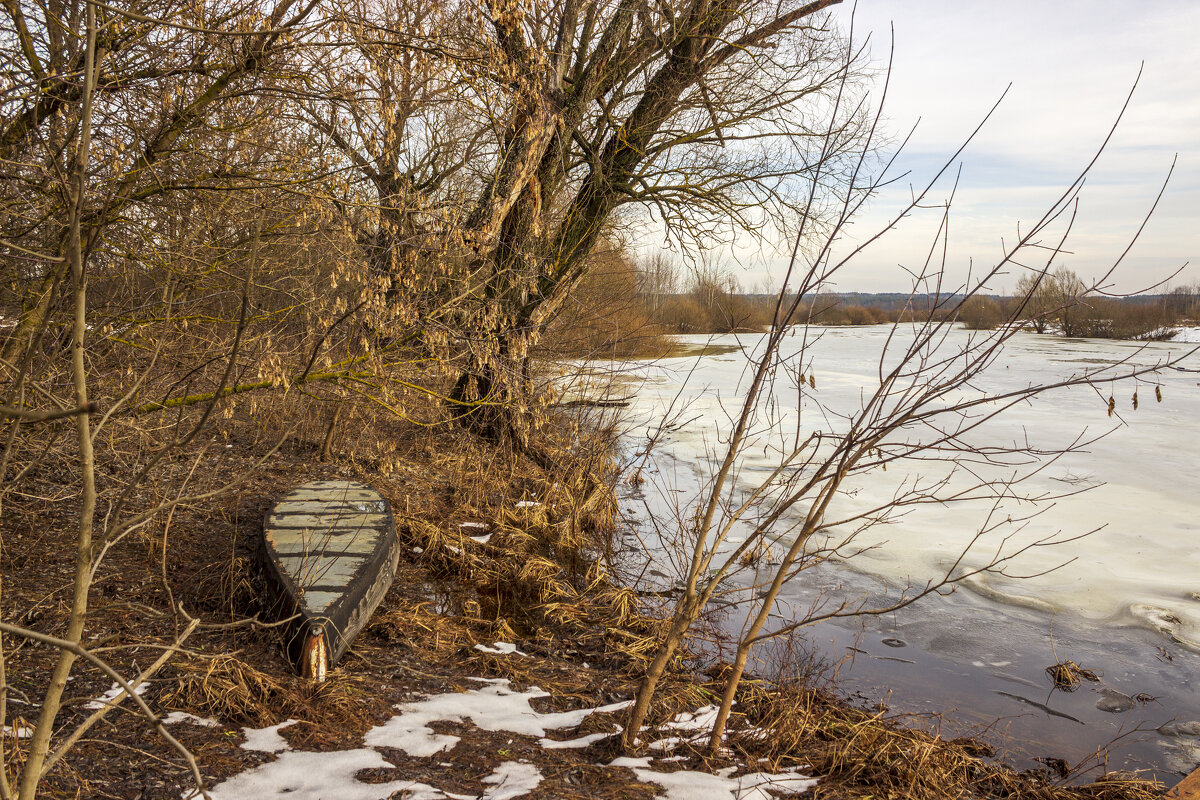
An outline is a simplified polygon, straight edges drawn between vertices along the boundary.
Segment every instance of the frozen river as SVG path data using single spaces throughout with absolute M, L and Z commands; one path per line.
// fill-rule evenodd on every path
M 1081 437 L 1102 437 L 1052 462 L 1019 485 L 1023 495 L 1055 496 L 1030 518 L 1031 504 L 1008 500 L 993 517 L 1029 520 L 999 528 L 968 549 L 963 565 L 980 567 L 996 554 L 1051 536 L 1067 541 L 1023 553 L 1005 568 L 1006 575 L 986 575 L 963 584 L 950 597 L 930 597 L 903 611 L 863 620 L 819 624 L 806 632 L 819 657 L 841 665 L 842 685 L 877 701 L 886 689 L 893 711 L 947 711 L 960 727 L 983 726 L 1000 719 L 988 734 L 1014 754 L 1059 756 L 1072 764 L 1119 736 L 1108 768 L 1151 767 L 1167 779 L 1200 763 L 1200 479 L 1200 373 L 1169 370 L 1136 381 L 1061 389 L 1015 406 L 970 434 L 972 444 L 1005 448 L 1025 444 L 1052 452 Z M 658 440 L 645 470 L 646 483 L 630 491 L 624 503 L 644 539 L 653 534 L 652 516 L 669 532 L 702 492 L 749 374 L 747 354 L 761 344 L 762 335 L 682 338 L 708 354 L 624 366 L 634 381 L 626 441 L 636 451 L 673 403 L 679 422 Z M 776 609 L 779 621 L 801 616 L 824 601 L 882 604 L 944 572 L 978 533 L 993 504 L 989 502 L 918 505 L 890 523 L 857 534 L 855 555 L 804 573 L 787 588 Z M 811 329 L 802 355 L 799 334 L 784 342 L 784 356 L 816 385 L 797 392 L 797 381 L 781 369 L 756 437 L 741 461 L 731 499 L 741 499 L 778 464 L 780 449 L 798 433 L 839 433 L 878 383 L 878 368 L 889 326 Z M 1052 383 L 1109 362 L 1149 365 L 1189 348 L 1184 344 L 1080 340 L 1021 333 L 981 378 L 959 394 L 1014 391 L 1030 384 Z M 829 511 L 836 519 L 878 506 L 914 480 L 965 479 L 943 462 L 898 461 L 847 483 Z M 1067 658 L 1101 674 L 1074 693 L 1052 692 L 1044 667 Z M 972 475 L 993 478 L 1014 473 L 1018 466 L 975 465 Z M 672 579 L 670 558 L 659 558 L 654 570 L 662 582 Z M 971 334 L 956 330 L 944 344 L 951 352 Z

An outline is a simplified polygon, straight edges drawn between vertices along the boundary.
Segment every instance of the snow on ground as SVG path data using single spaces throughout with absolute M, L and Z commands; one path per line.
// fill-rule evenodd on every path
M 491 654 L 512 654 L 520 656 L 527 656 L 528 654 L 518 650 L 515 644 L 504 642 L 495 642 L 491 647 L 481 644 L 476 644 L 475 649 Z
M 401 791 L 407 800 L 507 800 L 536 796 L 543 777 L 535 765 L 516 761 L 503 762 L 482 782 L 486 788 L 481 796 L 455 794 L 424 783 L 402 779 L 383 783 L 362 783 L 355 777 L 363 770 L 393 768 L 377 748 L 396 748 L 414 757 L 429 758 L 455 747 L 460 737 L 433 732 L 430 726 L 438 721 L 468 722 L 483 730 L 541 737 L 539 744 L 548 749 L 583 747 L 610 734 L 595 733 L 562 742 L 545 738 L 546 731 L 579 726 L 589 715 L 626 709 L 630 701 L 568 712 L 538 713 L 529 703 L 548 694 L 534 687 L 522 692 L 513 690 L 506 679 L 474 679 L 485 685 L 473 691 L 435 695 L 396 707 L 397 715 L 366 733 L 363 747 L 343 751 L 319 752 L 292 751 L 278 730 L 295 723 L 294 719 L 262 729 L 245 729 L 244 749 L 278 754 L 275 760 L 240 773 L 210 789 L 212 800 L 331 800 L 384 800 Z M 663 773 L 650 769 L 652 758 L 614 760 L 609 766 L 631 768 L 639 780 L 661 786 L 665 791 L 660 800 L 772 800 L 767 790 L 780 794 L 797 794 L 810 788 L 817 780 L 792 772 L 773 774 L 760 772 L 731 778 L 729 770 L 716 775 L 690 771 Z M 712 722 L 715 706 L 680 715 L 663 727 L 687 734 L 701 731 Z M 195 721 L 184 716 L 171 721 Z M 185 795 L 189 800 L 198 796 L 193 792 Z
M 277 731 L 296 722 L 292 720 L 262 729 L 245 729 L 244 749 L 280 754 L 276 760 L 237 775 L 210 789 L 213 800 L 233 800 L 252 797 L 263 800 L 383 800 L 402 790 L 407 800 L 454 800 L 470 796 L 456 795 L 423 783 L 404 780 L 375 784 L 360 783 L 354 776 L 364 769 L 392 767 L 375 748 L 396 748 L 416 757 L 429 757 L 454 747 L 460 737 L 434 733 L 428 726 L 437 721 L 470 722 L 480 729 L 544 737 L 547 731 L 576 726 L 593 713 L 614 711 L 627 707 L 629 702 L 559 713 L 539 713 L 532 708 L 529 701 L 549 695 L 536 687 L 520 693 L 511 689 L 506 679 L 476 679 L 485 684 L 482 688 L 468 692 L 436 695 L 397 707 L 398 715 L 367 732 L 363 747 L 346 751 L 320 752 L 292 751 Z M 489 800 L 505 800 L 529 794 L 541 782 L 541 776 L 532 765 L 507 761 L 483 782 L 492 785 L 483 796 Z
M 736 777 L 730 777 L 733 768 L 722 770 L 717 775 L 687 770 L 665 773 L 649 769 L 650 758 L 617 758 L 609 766 L 630 768 L 641 781 L 662 786 L 666 791 L 666 795 L 659 795 L 659 800 L 772 800 L 773 794 L 796 795 L 806 791 L 817 784 L 818 780 L 795 772 L 771 773 L 752 773 Z
M 470 531 L 478 531 L 477 535 L 468 535 L 468 538 L 480 544 L 487 544 L 490 540 L 493 534 L 489 532 L 490 524 L 481 522 L 464 522 L 459 524 L 460 531 L 469 534 Z
M 397 707 L 399 715 L 366 733 L 365 743 L 371 747 L 394 747 L 416 757 L 428 757 L 451 748 L 458 742 L 459 737 L 435 733 L 428 727 L 430 723 L 443 720 L 470 722 L 482 730 L 503 731 L 544 738 L 548 730 L 575 727 L 591 714 L 615 711 L 627 707 L 631 701 L 617 703 L 593 709 L 543 714 L 535 712 L 529 701 L 550 695 L 535 687 L 525 692 L 514 692 L 506 679 L 474 679 L 486 683 L 483 688 L 471 692 L 436 695 L 415 703 L 403 704 Z
M 275 725 L 260 729 L 244 728 L 245 741 L 239 746 L 243 749 L 271 753 L 277 753 L 289 749 L 290 745 L 278 732 L 284 728 L 295 724 L 299 721 L 290 719 Z
M 3 734 L 8 737 L 20 739 L 24 739 L 32 737 L 34 729 L 28 726 L 17 726 L 13 728 L 6 725 L 3 728 Z
M 593 743 L 613 735 L 612 733 L 600 733 L 588 734 L 575 739 L 565 740 L 556 740 L 548 738 L 539 739 L 539 745 L 546 749 L 575 749 L 588 747 Z
M 531 764 L 519 762 L 504 762 L 489 776 L 483 779 L 482 784 L 495 786 L 486 791 L 481 800 L 510 800 L 532 793 L 542 781 L 542 776 L 537 767 Z
M 119 684 L 113 683 L 112 688 L 95 700 L 88 702 L 85 706 L 86 709 L 93 710 L 99 710 L 111 704 L 124 691 Z M 133 687 L 136 694 L 140 696 L 143 695 L 148 687 L 148 684 L 144 682 Z
M 209 793 L 213 800 L 271 800 L 386 800 L 394 793 L 404 791 L 406 800 L 476 800 L 470 796 L 449 794 L 427 784 L 403 779 L 384 783 L 363 783 L 356 780 L 356 774 L 365 769 L 393 767 L 376 751 L 367 747 L 352 750 L 325 752 L 285 751 L 274 761 L 239 774 L 212 788 Z
M 203 727 L 219 727 L 219 723 L 216 720 L 197 716 L 186 712 L 178 711 L 174 711 L 166 715 L 162 720 L 164 724 L 181 724 L 185 723 Z

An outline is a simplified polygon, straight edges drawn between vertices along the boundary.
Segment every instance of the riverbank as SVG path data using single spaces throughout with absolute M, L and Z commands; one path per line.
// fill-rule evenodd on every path
M 191 751 L 213 797 L 481 797 L 640 798 L 693 796 L 704 788 L 733 797 L 753 785 L 835 800 L 868 795 L 901 797 L 1143 798 L 1157 796 L 1162 787 L 1123 774 L 1075 789 L 1050 769 L 1017 773 L 999 766 L 986 746 L 905 727 L 881 708 L 855 708 L 824 686 L 771 687 L 747 681 L 725 750 L 716 762 L 702 759 L 704 709 L 722 686 L 721 667 L 681 658 L 661 690 L 639 753 L 618 753 L 614 737 L 660 625 L 639 613 L 637 595 L 608 581 L 602 558 L 614 511 L 603 440 L 580 440 L 562 455 L 553 473 L 458 430 L 419 428 L 383 415 L 365 421 L 394 445 L 386 463 L 347 452 L 319 464 L 320 439 L 291 439 L 260 466 L 262 434 L 246 419 L 228 421 L 206 460 L 163 463 L 145 503 L 183 485 L 196 494 L 243 470 L 255 476 L 215 502 L 188 503 L 158 524 L 112 544 L 95 582 L 85 644 L 130 677 L 147 668 L 186 629 L 172 602 L 202 622 L 170 660 L 146 680 L 142 698 L 169 721 L 168 730 Z M 283 658 L 278 633 L 260 615 L 255 549 L 264 510 L 297 482 L 338 476 L 373 484 L 394 506 L 405 551 L 396 582 L 373 620 L 325 685 L 315 687 L 297 678 Z M 191 791 L 190 769 L 125 701 L 85 732 L 45 783 L 46 797 L 178 798 Z M 33 491 L 5 508 L 5 606 L 9 620 L 56 631 L 65 621 L 63 590 L 71 570 L 70 505 L 49 469 Z M 9 686 L 7 759 L 22 759 L 20 732 L 33 722 L 52 656 L 49 650 L 9 643 L 5 663 Z M 67 690 L 64 732 L 85 722 L 113 683 L 93 668 L 77 667 Z

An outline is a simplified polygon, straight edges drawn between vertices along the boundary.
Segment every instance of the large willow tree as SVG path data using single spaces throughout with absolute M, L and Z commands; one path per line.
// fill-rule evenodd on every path
M 387 275 L 396 310 L 426 342 L 458 354 L 458 377 L 448 400 L 465 416 L 496 432 L 498 426 L 527 441 L 530 403 L 529 353 L 585 273 L 592 250 L 623 209 L 633 207 L 685 247 L 700 248 L 731 240 L 741 230 L 768 236 L 800 216 L 810 196 L 796 189 L 824 161 L 822 173 L 837 181 L 836 161 L 861 134 L 861 116 L 843 97 L 843 118 L 831 133 L 826 118 L 855 61 L 824 10 L 838 1 L 760 3 L 741 0 L 571 0 L 445 4 L 428 0 L 347 0 L 339 9 L 342 46 L 312 65 L 324 88 L 307 106 L 306 118 L 337 147 L 360 181 L 355 208 L 375 271 Z M 375 205 L 374 217 L 358 213 L 362 201 Z

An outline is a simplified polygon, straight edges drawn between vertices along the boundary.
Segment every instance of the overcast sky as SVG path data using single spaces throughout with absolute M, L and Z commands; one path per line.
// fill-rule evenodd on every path
M 899 135 L 921 120 L 898 166 L 913 176 L 880 197 L 856 223 L 855 232 L 874 230 L 908 198 L 908 183 L 925 185 L 1011 83 L 1012 87 L 996 115 L 962 157 L 962 176 L 951 219 L 951 263 L 960 268 L 972 257 L 977 266 L 1001 253 L 1001 238 L 1009 242 L 1045 211 L 1090 159 L 1107 134 L 1144 61 L 1142 76 L 1128 112 L 1085 187 L 1065 264 L 1086 278 L 1102 273 L 1123 250 L 1149 208 L 1177 154 L 1176 169 L 1158 209 L 1117 275 L 1116 289 L 1133 292 L 1157 281 L 1189 261 L 1193 264 L 1172 284 L 1200 282 L 1200 46 L 1200 2 L 1189 0 L 1134 2 L 994 0 L 859 0 L 855 26 L 857 39 L 870 32 L 874 58 L 886 61 L 893 22 L 895 30 L 894 63 L 885 114 L 891 131 Z M 934 216 L 911 221 L 858 258 L 838 279 L 837 291 L 905 291 L 911 282 L 898 265 L 917 266 L 928 249 Z M 765 258 L 760 257 L 742 273 L 745 285 L 756 283 Z M 1012 289 L 1016 275 L 999 280 L 994 290 Z M 849 1 L 835 13 L 848 22 L 852 5 Z M 949 181 L 932 197 L 944 200 Z

